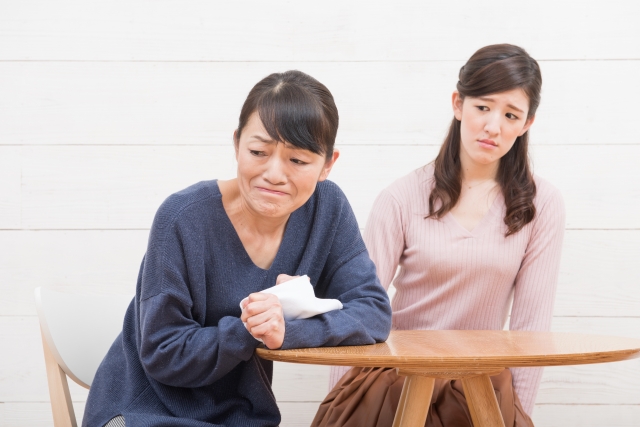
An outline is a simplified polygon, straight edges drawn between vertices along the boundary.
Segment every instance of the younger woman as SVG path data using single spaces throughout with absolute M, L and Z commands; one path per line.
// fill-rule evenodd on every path
M 538 63 L 519 47 L 504 44 L 484 47 L 475 53 L 460 70 L 457 90 L 452 94 L 453 119 L 447 136 L 435 161 L 398 180 L 380 194 L 373 207 L 365 231 L 365 241 L 385 289 L 393 282 L 397 292 L 392 302 L 394 330 L 430 329 L 450 330 L 455 329 L 503 330 L 512 303 L 509 330 L 545 331 L 550 329 L 564 229 L 564 207 L 560 193 L 547 182 L 531 173 L 528 154 L 529 131 L 540 101 L 541 77 Z M 314 426 L 391 426 L 404 380 L 391 368 L 353 368 L 344 375 L 323 402 L 314 421 Z M 506 427 L 532 425 L 530 418 L 543 369 L 522 368 L 505 371 L 492 379 Z M 428 426 L 456 427 L 472 425 L 461 382 L 437 380 L 427 421 Z M 335 368 L 332 374 L 334 382 L 345 369 Z

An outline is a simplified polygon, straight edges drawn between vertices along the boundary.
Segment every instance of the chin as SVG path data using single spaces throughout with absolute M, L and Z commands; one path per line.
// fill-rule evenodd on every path
M 277 204 L 266 202 L 259 202 L 256 206 L 256 210 L 262 215 L 266 217 L 277 217 L 285 215 L 290 213 L 287 209 Z

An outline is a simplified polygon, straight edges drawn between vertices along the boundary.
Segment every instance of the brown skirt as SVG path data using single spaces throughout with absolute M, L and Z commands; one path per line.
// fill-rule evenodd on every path
M 321 404 L 310 427 L 391 427 L 399 401 L 405 377 L 399 376 L 394 368 L 352 368 L 340 380 Z M 463 391 L 462 381 L 436 379 L 425 427 L 473 427 L 469 410 Z M 506 368 L 500 375 L 490 377 L 506 427 L 534 427 L 531 419 L 524 411 L 512 386 L 512 374 Z

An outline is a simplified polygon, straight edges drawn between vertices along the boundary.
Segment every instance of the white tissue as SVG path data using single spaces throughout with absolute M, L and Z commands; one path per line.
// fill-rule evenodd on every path
M 308 276 L 304 275 L 283 283 L 264 290 L 259 292 L 274 294 L 279 298 L 285 320 L 305 319 L 334 310 L 338 310 L 343 308 L 342 303 L 336 299 L 320 299 L 316 297 Z M 241 310 L 243 302 L 248 298 L 244 298 L 240 304 Z

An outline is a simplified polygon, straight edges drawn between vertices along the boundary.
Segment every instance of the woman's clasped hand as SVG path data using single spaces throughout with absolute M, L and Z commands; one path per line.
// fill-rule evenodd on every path
M 277 349 L 281 347 L 284 337 L 285 326 L 283 309 L 279 299 L 276 295 L 267 293 L 258 293 L 251 293 L 241 304 L 242 310 L 241 318 L 247 329 L 255 339 L 262 341 L 268 349 Z M 291 276 L 284 274 L 279 274 L 276 280 L 276 285 L 280 284 L 299 276 Z

